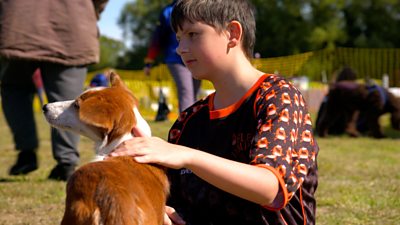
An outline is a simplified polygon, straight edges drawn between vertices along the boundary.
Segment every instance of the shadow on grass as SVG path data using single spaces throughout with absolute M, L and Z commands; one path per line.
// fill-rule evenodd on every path
M 11 183 L 26 182 L 27 180 L 28 179 L 14 178 L 4 178 L 0 177 L 0 183 Z
M 16 176 L 0 177 L 0 184 L 5 183 L 21 183 L 32 182 L 39 183 L 48 182 L 61 183 L 65 183 L 65 181 L 57 180 L 52 180 L 45 178 L 39 177 L 41 178 L 35 177 L 31 177 L 22 175 L 20 176 Z
M 382 129 L 383 135 L 386 136 L 380 139 L 400 139 L 400 130 L 396 130 L 389 126 L 384 126 Z M 344 133 L 342 134 L 330 134 L 327 136 L 334 137 L 344 137 L 342 138 L 351 137 L 347 134 L 344 134 Z M 359 137 L 368 137 L 372 139 L 375 139 L 372 137 L 366 135 L 368 134 L 363 134 Z M 314 133 L 316 136 L 316 132 L 314 128 Z M 355 137 L 354 137 L 352 138 L 357 138 Z M 319 138 L 321 138 L 320 136 Z

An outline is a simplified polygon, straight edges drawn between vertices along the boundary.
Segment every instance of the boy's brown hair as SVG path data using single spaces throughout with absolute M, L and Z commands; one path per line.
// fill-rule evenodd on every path
M 219 31 L 221 31 L 225 28 L 227 24 L 233 21 L 238 21 L 241 25 L 243 29 L 242 46 L 247 58 L 251 59 L 253 56 L 253 51 L 255 43 L 255 33 L 256 27 L 254 15 L 254 6 L 247 0 L 178 0 L 172 12 L 171 19 L 171 25 L 175 32 L 179 29 L 181 29 L 184 22 L 186 20 L 190 22 L 203 22 L 215 28 Z

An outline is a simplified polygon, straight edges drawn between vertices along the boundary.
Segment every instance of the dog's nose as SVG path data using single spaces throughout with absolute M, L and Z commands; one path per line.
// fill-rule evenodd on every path
M 44 106 L 43 104 L 42 110 L 45 114 L 48 110 L 47 104 L 45 104 Z

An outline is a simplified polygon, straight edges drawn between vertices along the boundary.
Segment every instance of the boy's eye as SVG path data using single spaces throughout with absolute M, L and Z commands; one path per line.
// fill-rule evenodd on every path
M 193 37 L 197 34 L 195 32 L 191 32 L 187 34 L 189 35 L 188 36 L 192 38 Z

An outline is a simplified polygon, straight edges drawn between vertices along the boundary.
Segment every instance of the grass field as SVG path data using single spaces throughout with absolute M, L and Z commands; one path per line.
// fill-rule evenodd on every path
M 389 225 L 400 224 L 400 133 L 387 128 L 386 133 L 391 137 L 380 140 L 365 138 L 332 137 L 324 139 L 316 139 L 320 147 L 319 162 L 319 186 L 317 190 L 317 224 L 382 224 Z M 9 167 L 14 163 L 16 156 L 9 129 L 6 125 L 2 114 L 0 118 L 0 149 L 2 156 L 0 160 L 0 225 L 48 225 L 59 224 L 64 209 L 65 187 L 65 182 L 48 181 L 47 177 L 55 162 L 52 158 L 49 137 L 49 127 L 41 115 L 37 113 L 38 129 L 40 134 L 41 144 L 39 152 L 40 168 L 27 176 L 11 177 L 7 175 Z M 93 155 L 93 147 L 91 141 L 83 137 L 80 144 L 81 164 L 89 161 Z M 166 138 L 167 131 L 172 122 L 150 122 L 154 135 Z

